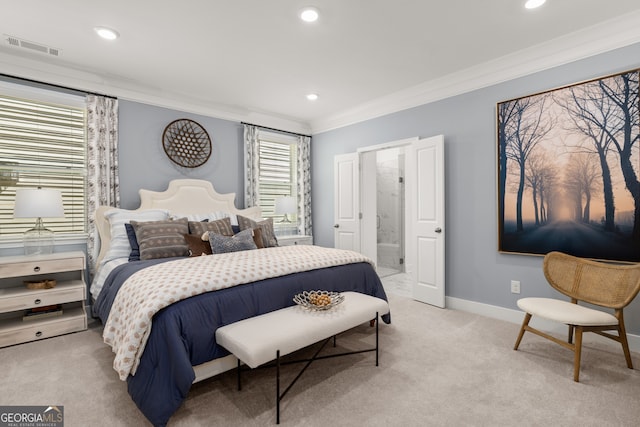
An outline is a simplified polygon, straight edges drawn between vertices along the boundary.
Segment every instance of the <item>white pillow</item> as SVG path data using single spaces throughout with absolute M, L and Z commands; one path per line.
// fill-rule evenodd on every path
M 131 252 L 131 248 L 125 227 L 125 224 L 133 220 L 141 222 L 148 221 L 157 221 L 169 219 L 169 211 L 161 209 L 151 209 L 138 211 L 134 211 L 114 208 L 106 211 L 104 215 L 110 225 L 111 240 L 109 248 L 101 263 L 105 263 L 116 258 L 128 258 Z
M 226 217 L 229 217 L 232 226 L 238 226 L 238 222 L 236 214 L 232 214 L 227 212 L 214 212 L 209 214 L 209 220 L 215 220 L 222 219 Z
M 171 218 L 175 219 L 182 218 L 186 218 L 190 221 L 216 220 L 226 218 L 224 217 L 229 217 L 232 225 L 238 225 L 237 215 L 226 212 L 218 211 L 219 212 L 214 212 L 199 214 L 184 214 L 172 213 Z

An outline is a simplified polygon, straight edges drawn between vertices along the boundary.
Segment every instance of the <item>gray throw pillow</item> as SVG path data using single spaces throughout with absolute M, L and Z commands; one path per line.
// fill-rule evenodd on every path
M 196 235 L 201 235 L 208 231 L 227 236 L 233 236 L 233 231 L 231 223 L 230 218 L 226 217 L 218 220 L 208 221 L 198 222 L 200 221 L 188 221 L 189 229 L 189 233 Z
M 238 223 L 240 230 L 252 229 L 256 228 L 260 228 L 262 236 L 262 240 L 265 248 L 278 246 L 277 238 L 276 238 L 273 226 L 273 219 L 271 218 L 258 222 L 240 215 L 237 215 Z
M 209 233 L 209 238 L 211 249 L 213 254 L 217 254 L 240 251 L 247 250 L 258 249 L 253 238 L 253 233 L 251 229 L 247 229 L 240 232 L 233 236 L 225 236 L 214 233 Z
M 138 222 L 134 220 L 130 222 L 134 229 L 139 246 L 140 256 L 140 260 L 146 260 L 160 258 L 181 257 L 185 257 L 189 255 L 189 248 L 184 238 L 184 234 L 188 234 L 188 222 L 186 218 L 174 220 Z

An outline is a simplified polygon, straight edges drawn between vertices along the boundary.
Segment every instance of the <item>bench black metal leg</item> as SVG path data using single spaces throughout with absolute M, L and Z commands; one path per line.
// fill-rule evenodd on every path
M 378 336 L 379 324 L 379 317 L 378 319 L 379 314 L 380 313 L 376 312 L 376 345 L 375 349 L 376 357 L 376 366 L 378 366 L 379 352 L 379 340 Z
M 343 356 L 375 351 L 376 355 L 376 366 L 379 366 L 379 312 L 376 312 L 375 323 L 376 328 L 375 341 L 376 339 L 375 348 L 366 349 L 322 356 L 318 355 L 333 337 L 334 347 L 336 342 L 336 335 L 326 339 L 311 358 L 292 361 L 281 362 L 280 354 L 280 350 L 276 350 L 275 368 L 276 366 L 276 424 L 280 424 L 280 403 L 287 393 L 297 381 L 313 361 L 323 359 Z M 280 368 L 282 364 L 300 363 L 301 362 L 307 362 L 301 370 L 281 394 L 280 390 Z M 238 358 L 237 376 L 238 390 L 241 390 L 241 362 Z M 273 367 L 273 364 L 269 365 L 264 365 L 261 367 Z
M 277 405 L 276 418 L 277 424 L 279 424 L 280 418 L 280 402 L 281 398 L 280 391 L 280 352 L 281 351 L 277 350 L 276 361 L 276 389 Z

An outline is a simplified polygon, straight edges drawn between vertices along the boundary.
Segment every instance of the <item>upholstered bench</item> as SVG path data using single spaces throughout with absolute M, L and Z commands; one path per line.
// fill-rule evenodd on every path
M 388 313 L 390 308 L 385 300 L 355 292 L 343 292 L 344 301 L 337 306 L 325 311 L 312 311 L 299 306 L 293 306 L 250 318 L 221 327 L 216 332 L 216 342 L 238 357 L 238 389 L 241 389 L 240 377 L 241 361 L 252 369 L 275 360 L 276 370 L 276 420 L 279 424 L 280 412 L 280 401 L 312 361 L 325 358 L 371 351 L 376 351 L 376 367 L 378 363 L 378 321 L 376 321 L 376 347 L 369 349 L 325 356 L 318 356 L 324 345 L 338 334 L 370 321 Z M 307 363 L 300 373 L 281 395 L 280 390 L 280 358 L 286 355 L 323 340 L 326 341 L 312 358 L 305 360 Z

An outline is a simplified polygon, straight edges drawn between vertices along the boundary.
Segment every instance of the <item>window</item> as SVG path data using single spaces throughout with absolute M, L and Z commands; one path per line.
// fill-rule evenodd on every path
M 260 131 L 259 136 L 259 165 L 258 182 L 259 202 L 264 218 L 272 217 L 276 223 L 284 220 L 285 214 L 275 212 L 276 199 L 287 196 L 297 197 L 297 138 L 270 132 Z M 293 225 L 297 224 L 297 212 L 290 212 L 286 215 Z
M 296 234 L 311 236 L 312 230 L 310 158 L 311 136 L 266 131 L 258 126 L 244 123 L 245 172 L 245 206 L 260 206 L 263 216 L 275 218 L 275 230 L 277 236 Z M 278 207 L 287 209 L 277 210 Z
M 65 218 L 42 218 L 46 227 L 57 233 L 87 233 L 87 221 L 85 197 L 86 183 L 86 110 L 84 97 L 77 96 L 0 82 L 0 237 L 18 236 L 35 225 L 35 218 L 13 218 L 13 212 L 16 188 L 56 188 L 62 192 Z

